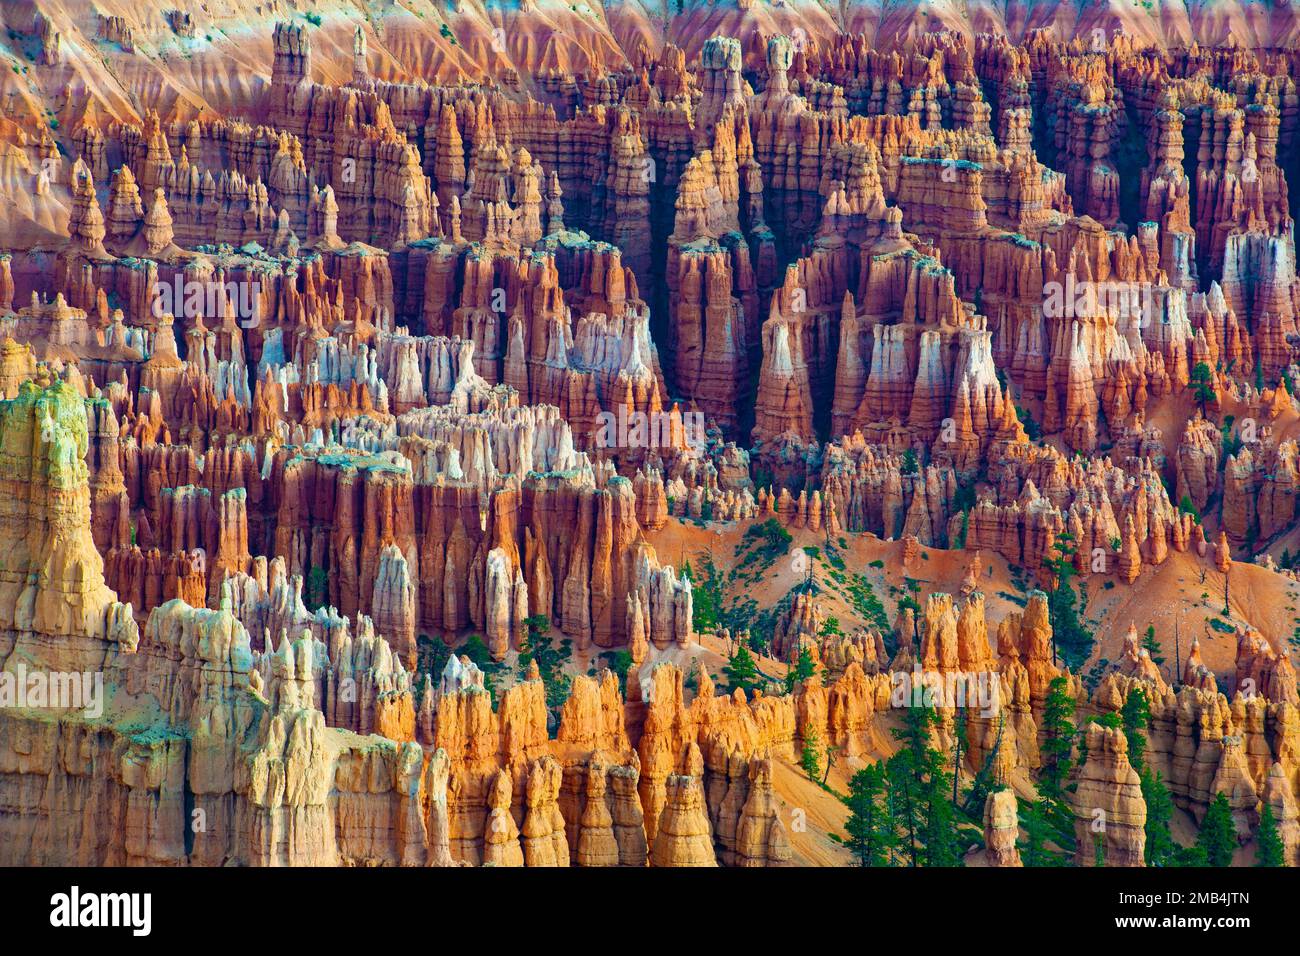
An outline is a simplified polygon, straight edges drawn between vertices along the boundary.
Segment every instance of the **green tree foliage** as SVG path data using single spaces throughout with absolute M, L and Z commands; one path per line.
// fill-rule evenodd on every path
M 843 840 L 860 867 L 883 867 L 891 864 L 893 852 L 898 842 L 893 819 L 888 811 L 887 784 L 884 764 L 873 763 L 856 772 L 850 780 L 848 796 L 843 799 L 850 812 L 845 827 L 847 838 Z
M 1121 725 L 1127 740 L 1129 763 L 1140 775 L 1145 768 L 1146 731 L 1150 718 L 1150 711 L 1145 692 L 1140 687 L 1134 687 L 1129 691 L 1121 711 Z
M 693 614 L 693 629 L 699 633 L 712 633 L 722 624 L 724 599 L 721 577 L 710 554 L 699 555 L 700 561 L 700 569 L 697 573 L 687 560 L 682 571 L 683 577 L 692 582 Z
M 310 609 L 318 609 L 326 605 L 328 601 L 328 571 L 323 567 L 316 566 L 310 569 L 306 577 L 304 592 L 304 603 Z
M 925 794 L 923 815 L 924 823 L 921 833 L 924 849 L 923 865 L 931 867 L 952 867 L 960 865 L 960 851 L 957 839 L 957 824 L 955 810 L 952 802 L 950 777 L 937 762 L 925 784 Z
M 793 540 L 792 534 L 783 527 L 778 519 L 770 518 L 760 523 L 751 525 L 745 532 L 735 552 L 739 561 L 736 571 L 745 571 L 749 569 L 761 570 L 768 567 L 787 553 Z
M 1019 800 L 1019 819 L 1024 836 L 1018 844 L 1022 862 L 1025 867 L 1037 867 L 1060 866 L 1065 862 L 1062 856 L 1048 848 L 1047 841 L 1051 831 L 1049 819 L 1050 810 L 1045 799 L 1034 801 Z
M 486 665 L 491 665 L 491 654 L 481 636 L 477 635 L 471 635 L 460 649 L 461 654 L 467 657 L 481 669 Z
M 525 619 L 525 634 L 520 638 L 517 659 L 519 666 L 526 669 L 528 665 L 534 658 L 533 646 L 537 638 L 538 629 L 533 626 L 539 619 L 546 622 L 545 627 L 540 630 L 544 633 L 549 630 L 549 619 L 540 614 L 536 619 L 532 617 Z
M 948 772 L 948 758 L 932 744 L 932 728 L 942 719 L 932 707 L 910 707 L 903 710 L 901 726 L 891 731 L 902 746 L 888 761 L 871 765 L 850 778 L 849 795 L 842 798 L 851 811 L 843 841 L 862 866 L 905 865 L 915 867 L 958 866 L 971 838 L 961 825 L 971 823 L 955 803 L 954 775 Z M 817 767 L 816 742 L 805 742 L 801 763 L 811 778 Z
M 1055 583 L 1048 595 L 1049 621 L 1051 625 L 1054 657 L 1058 654 L 1070 668 L 1077 670 L 1090 655 L 1094 637 L 1079 619 L 1076 594 L 1071 580 L 1077 573 L 1072 561 L 1077 549 L 1069 532 L 1058 535 L 1053 544 L 1054 556 L 1044 560 L 1052 572 Z
M 939 765 L 940 757 L 938 753 L 931 745 L 931 733 L 930 728 L 940 722 L 939 714 L 931 706 L 905 707 L 902 727 L 891 731 L 892 735 L 904 745 L 904 751 L 909 755 L 911 768 L 914 776 L 918 781 L 922 779 L 933 769 Z
M 1216 396 L 1213 385 L 1213 371 L 1207 363 L 1201 361 L 1195 365 L 1190 374 L 1189 386 L 1203 414 L 1206 404 L 1212 402 Z
M 619 683 L 620 693 L 626 695 L 626 680 L 633 662 L 631 653 L 624 647 L 616 650 L 603 652 L 600 656 L 606 662 L 606 666 L 616 675 Z
M 896 831 L 899 835 L 901 851 L 907 864 L 913 867 L 917 866 L 920 855 L 919 833 L 920 827 L 918 787 L 912 765 L 912 756 L 908 750 L 902 749 L 893 755 L 886 763 L 890 813 L 895 822 Z
M 961 762 L 962 756 L 969 751 L 968 722 L 965 708 L 959 708 L 956 714 L 951 778 L 952 788 L 952 803 L 955 808 L 957 804 Z
M 1143 635 L 1141 643 L 1142 647 L 1146 649 L 1152 661 L 1158 665 L 1162 665 L 1166 661 L 1161 652 L 1161 647 L 1157 639 L 1154 625 L 1149 625 Z
M 969 530 L 970 509 L 965 509 L 961 511 L 961 524 L 958 533 L 953 541 L 951 545 L 952 549 L 957 550 L 964 550 Z
M 1027 437 L 1032 441 L 1037 441 L 1041 436 L 1041 427 L 1028 409 L 1016 405 L 1016 412 L 1025 430 Z
M 1190 847 L 1178 847 L 1176 854 L 1176 861 L 1174 865 L 1178 867 L 1201 868 L 1208 866 L 1206 851 L 1196 844 Z
M 935 836 L 937 822 L 934 818 L 937 804 L 935 789 L 942 788 L 946 804 L 947 777 L 944 772 L 942 755 L 930 744 L 930 729 L 940 718 L 932 707 L 909 707 L 904 710 L 902 727 L 892 730 L 893 736 L 904 745 L 889 761 L 886 768 L 890 789 L 892 807 L 909 866 L 929 865 L 932 856 L 944 859 L 947 855 L 945 847 L 938 846 L 934 855 L 928 851 L 928 844 Z
M 740 644 L 728 663 L 722 668 L 729 682 L 731 692 L 738 688 L 743 689 L 748 695 L 760 682 L 760 677 L 756 663 L 749 650 L 744 644 Z
M 809 731 L 804 738 L 800 761 L 801 768 L 810 779 L 816 781 L 820 774 L 819 749 L 819 739 L 815 732 Z
M 913 448 L 908 447 L 904 452 L 902 457 L 901 474 L 906 475 L 916 475 L 919 471 L 919 465 L 916 453 Z
M 1230 805 L 1225 794 L 1218 792 L 1211 803 L 1201 823 L 1196 845 L 1200 850 L 1204 851 L 1207 865 L 1217 867 L 1226 867 L 1231 865 L 1237 843 L 1235 826 Z
M 563 669 L 572 656 L 571 639 L 563 639 L 557 648 L 549 638 L 551 623 L 547 615 L 534 615 L 525 619 L 526 635 L 522 641 L 519 650 L 518 663 L 521 668 L 527 668 L 532 661 L 536 661 L 539 673 L 545 685 L 545 697 L 548 710 L 557 716 L 569 694 L 573 678 Z
M 1062 787 L 1071 767 L 1073 744 L 1077 731 L 1073 719 L 1077 704 L 1069 692 L 1069 682 L 1063 677 L 1057 677 L 1049 683 L 1043 718 L 1043 743 L 1041 749 L 1043 768 L 1040 790 L 1050 799 L 1060 799 L 1062 792 Z
M 441 638 L 420 634 L 417 638 L 417 665 L 416 670 L 418 674 L 429 673 L 435 682 L 439 679 L 453 651 Z
M 1179 848 L 1173 840 L 1170 829 L 1174 808 L 1171 795 L 1160 774 L 1146 768 L 1140 775 L 1142 792 L 1147 811 L 1145 826 L 1145 859 L 1148 866 L 1157 867 L 1173 866 L 1177 862 Z
M 1281 867 L 1285 865 L 1283 844 L 1278 831 L 1275 818 L 1271 806 L 1265 802 L 1260 813 L 1259 825 L 1256 836 L 1256 867 Z
M 1122 729 L 1123 725 L 1122 719 L 1119 713 L 1113 712 L 1108 712 L 1103 714 L 1091 716 L 1087 722 L 1096 724 L 1113 729 Z M 1084 759 L 1086 759 L 1086 749 L 1084 753 Z
M 819 668 L 812 655 L 810 647 L 806 644 L 801 644 L 796 662 L 788 671 L 785 680 L 787 693 L 792 693 L 796 683 L 809 680 L 817 675 Z
M 1236 455 L 1241 449 L 1243 443 L 1240 435 L 1233 432 L 1232 428 L 1235 417 L 1228 414 L 1224 419 L 1221 429 L 1222 460 L 1226 461 L 1227 457 Z

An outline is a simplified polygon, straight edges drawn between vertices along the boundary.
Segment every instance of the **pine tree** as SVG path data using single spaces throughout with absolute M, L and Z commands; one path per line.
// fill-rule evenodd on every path
M 692 601 L 693 627 L 696 632 L 709 633 L 718 628 L 722 622 L 723 612 L 723 597 L 720 576 L 710 553 L 700 554 L 700 569 L 695 571 L 688 560 L 683 567 L 682 576 L 692 582 L 693 603 Z
M 1176 852 L 1175 866 L 1185 868 L 1203 868 L 1208 865 L 1206 852 L 1202 847 L 1194 845 L 1190 847 L 1178 846 Z
M 919 839 L 919 802 L 918 787 L 913 767 L 913 757 L 911 752 L 904 747 L 886 762 L 886 773 L 888 785 L 890 815 L 900 836 L 900 845 L 910 867 L 917 867 L 920 848 Z
M 830 789 L 827 785 L 829 774 L 834 765 L 834 757 L 839 748 L 828 744 L 824 751 L 825 759 L 824 766 L 822 769 L 822 778 L 820 782 L 823 789 Z
M 960 853 L 957 840 L 957 822 L 950 796 L 948 775 L 939 769 L 932 775 L 925 788 L 924 824 L 921 832 L 924 845 L 924 865 L 930 867 L 954 867 L 960 865 Z
M 1069 532 L 1058 535 L 1053 544 L 1054 556 L 1044 559 L 1044 563 L 1051 570 L 1055 584 L 1048 594 L 1049 621 L 1052 631 L 1053 660 L 1055 664 L 1058 653 L 1069 667 L 1079 667 L 1088 656 L 1093 645 L 1093 636 L 1078 618 L 1077 599 L 1071 580 L 1077 574 L 1072 561 L 1077 549 Z
M 1141 775 L 1145 765 L 1146 729 L 1150 719 L 1150 711 L 1145 692 L 1140 687 L 1133 687 L 1129 691 L 1121 711 L 1121 725 L 1127 740 L 1129 764 Z
M 1154 625 L 1149 625 L 1144 633 L 1141 644 L 1147 650 L 1152 661 L 1158 665 L 1164 664 L 1164 658 L 1161 653 L 1161 648 L 1157 639 Z
M 969 752 L 968 733 L 968 720 L 964 709 L 959 709 L 956 718 L 956 724 L 954 736 L 954 753 L 951 777 L 952 785 L 952 803 L 955 809 L 957 803 L 961 760 L 963 753 Z
M 1036 801 L 1019 800 L 1019 816 L 1025 839 L 1018 844 L 1022 861 L 1024 867 L 1044 867 L 1061 865 L 1061 858 L 1046 847 L 1046 841 L 1049 834 L 1046 801 L 1042 799 Z
M 898 842 L 887 804 L 887 783 L 884 764 L 874 763 L 856 772 L 850 780 L 848 796 L 843 800 L 851 812 L 845 826 L 847 838 L 844 842 L 861 867 L 882 867 L 891 865 L 893 851 Z
M 806 644 L 801 644 L 796 662 L 787 673 L 785 680 L 787 693 L 793 693 L 794 688 L 797 683 L 811 679 L 817 675 L 819 668 L 812 655 L 810 647 Z
M 525 634 L 520 641 L 518 651 L 518 665 L 525 670 L 535 655 L 539 658 L 539 668 L 543 665 L 540 658 L 544 656 L 543 646 L 549 650 L 549 644 L 545 636 L 549 633 L 551 626 L 550 618 L 543 614 L 529 616 L 524 620 Z
M 927 706 L 905 708 L 903 719 L 903 727 L 892 731 L 893 736 L 904 744 L 904 748 L 911 757 L 910 763 L 915 779 L 919 782 L 927 776 L 933 767 L 937 766 L 941 757 L 931 746 L 930 727 L 939 722 L 939 716 L 933 707 Z
M 1276 821 L 1271 807 L 1268 803 L 1264 803 L 1260 814 L 1259 825 L 1256 837 L 1256 867 L 1284 867 L 1284 847 L 1277 829 Z
M 1225 794 L 1219 792 L 1210 804 L 1202 821 L 1196 844 L 1199 849 L 1204 851 L 1207 865 L 1217 867 L 1231 866 L 1235 848 L 1237 843 L 1235 823 L 1232 814 L 1231 807 Z
M 1213 371 L 1207 363 L 1199 362 L 1193 367 L 1188 382 L 1203 415 L 1205 411 L 1205 405 L 1215 399 L 1215 392 L 1213 384 Z
M 1024 833 L 1024 838 L 1019 847 L 1022 862 L 1025 868 L 1044 866 L 1046 853 L 1044 845 L 1046 828 L 1035 803 L 1021 800 L 1019 810 L 1020 823 Z
M 1141 772 L 1141 788 L 1147 811 L 1145 830 L 1146 837 L 1145 858 L 1148 866 L 1158 867 L 1175 865 L 1178 848 L 1171 837 L 1170 824 L 1174 809 L 1172 798 L 1159 773 L 1153 773 L 1149 767 Z
M 804 738 L 800 761 L 801 767 L 810 780 L 816 781 L 820 773 L 818 742 L 817 734 L 810 730 Z
M 757 666 L 749 650 L 744 644 L 740 644 L 736 652 L 730 659 L 728 664 L 722 668 L 730 683 L 732 689 L 740 688 L 749 693 L 759 682 L 759 675 Z
M 944 755 L 931 744 L 931 727 L 941 719 L 932 706 L 906 708 L 902 726 L 892 733 L 904 745 L 885 765 L 890 791 L 890 804 L 903 849 L 911 866 L 957 866 L 960 862 L 956 815 L 952 801 L 952 779 L 946 770 Z
M 1071 766 L 1070 761 L 1076 729 L 1072 719 L 1076 708 L 1076 702 L 1069 692 L 1069 683 L 1064 677 L 1057 677 L 1049 683 L 1043 720 L 1044 741 L 1042 747 L 1043 772 L 1042 791 L 1049 799 L 1060 799 L 1062 786 Z
M 939 718 L 931 707 L 906 707 L 903 716 L 903 726 L 892 731 L 893 736 L 904 745 L 888 762 L 886 767 L 891 793 L 891 805 L 910 865 L 914 867 L 923 864 L 925 827 L 924 804 L 925 800 L 924 781 L 937 753 L 930 746 L 930 725 Z

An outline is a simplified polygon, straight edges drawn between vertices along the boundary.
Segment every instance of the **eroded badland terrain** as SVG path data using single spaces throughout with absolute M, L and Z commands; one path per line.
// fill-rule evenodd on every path
M 1292 656 L 1300 642 L 1300 297 L 1290 185 L 1300 173 L 1300 12 L 1261 3 L 780 0 L 347 2 L 327 0 L 4 0 L 0 24 L 0 865 L 985 866 L 1300 863 L 1300 702 Z

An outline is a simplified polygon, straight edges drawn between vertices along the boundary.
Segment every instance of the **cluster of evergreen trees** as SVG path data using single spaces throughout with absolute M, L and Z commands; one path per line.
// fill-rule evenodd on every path
M 892 731 L 902 746 L 889 760 L 872 764 L 856 772 L 850 781 L 848 795 L 843 798 L 850 811 L 843 840 L 860 866 L 958 866 L 968 846 L 959 827 L 965 820 L 964 811 L 957 806 L 955 780 L 941 751 L 931 745 L 931 727 L 941 720 L 937 712 L 931 707 L 906 708 L 902 728 Z
M 982 772 L 967 792 L 964 805 L 958 805 L 957 775 L 965 723 L 959 719 L 957 752 L 950 770 L 943 755 L 930 745 L 930 727 L 941 720 L 932 708 L 907 708 L 902 728 L 892 732 L 903 745 L 891 759 L 870 764 L 853 775 L 845 802 L 850 811 L 843 840 L 860 866 L 956 866 L 964 853 L 959 824 L 972 822 L 967 809 L 973 804 L 981 808 L 989 786 Z M 1076 853 L 1075 814 L 1068 798 L 1078 786 L 1070 780 L 1072 771 L 1086 760 L 1084 729 L 1074 723 L 1076 705 L 1065 677 L 1050 682 L 1043 719 L 1040 774 L 1037 800 L 1019 800 L 1021 860 L 1028 867 L 1068 865 Z M 1170 827 L 1175 805 L 1161 774 L 1149 767 L 1146 756 L 1150 706 L 1141 688 L 1132 689 L 1120 711 L 1091 719 L 1123 731 L 1127 740 L 1129 762 L 1138 774 L 1147 811 L 1145 857 L 1148 867 L 1230 866 L 1238 843 L 1231 805 L 1223 793 L 1216 794 L 1202 821 L 1195 845 L 1183 847 L 1174 840 Z M 1271 808 L 1263 805 L 1257 833 L 1256 863 L 1260 866 L 1284 866 L 1284 849 Z M 1104 843 L 1098 834 L 1095 851 L 1098 864 L 1104 864 Z
M 1129 692 L 1118 718 L 1127 739 L 1129 762 L 1138 773 L 1147 810 L 1145 859 L 1148 866 L 1231 866 L 1238 843 L 1236 825 L 1227 796 L 1219 791 L 1212 800 L 1201 823 L 1195 844 L 1185 848 L 1173 840 L 1169 826 L 1173 813 L 1173 802 L 1161 775 L 1150 768 L 1146 761 L 1146 729 L 1150 720 L 1149 703 L 1143 690 L 1135 687 Z M 1257 835 L 1256 862 L 1259 867 L 1283 866 L 1284 850 L 1271 809 L 1266 803 L 1261 813 Z

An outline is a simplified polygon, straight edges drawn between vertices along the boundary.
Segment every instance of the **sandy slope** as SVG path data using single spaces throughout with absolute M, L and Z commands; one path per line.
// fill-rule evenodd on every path
M 1300 621 L 1300 583 L 1256 565 L 1236 562 L 1229 573 L 1229 617 L 1223 617 L 1224 577 L 1206 557 L 1171 551 L 1168 561 L 1156 568 L 1146 566 L 1135 584 L 1125 585 L 1112 575 L 1092 575 L 1081 581 L 1086 594 L 1085 619 L 1097 638 L 1092 661 L 1117 659 L 1130 622 L 1141 632 L 1154 623 L 1170 677 L 1175 659 L 1175 625 L 1177 621 L 1180 660 L 1184 659 L 1192 637 L 1199 637 L 1205 662 L 1216 674 L 1222 687 L 1230 687 L 1237 641 L 1228 629 L 1240 622 L 1259 628 L 1279 649 L 1291 649 L 1288 640 Z M 958 595 L 972 555 L 927 547 L 911 569 L 902 566 L 902 543 L 884 541 L 871 534 L 843 534 L 846 571 L 864 574 L 892 620 L 909 579 L 920 584 L 920 601 L 936 590 Z M 735 549 L 749 523 L 697 525 L 675 521 L 651 537 L 661 560 L 680 566 L 688 559 L 698 569 L 702 555 L 709 554 L 724 576 L 735 564 Z M 1020 606 L 1034 583 L 1032 576 L 1022 571 L 1015 574 L 1002 557 L 983 551 L 980 586 L 985 596 L 991 645 L 995 639 L 997 621 Z M 773 606 L 803 579 L 787 557 L 772 564 L 757 584 L 743 582 L 727 589 L 732 602 L 751 597 L 761 609 Z M 844 631 L 869 624 L 831 584 L 830 567 L 822 554 L 813 564 L 825 612 L 838 618 Z M 825 549 L 825 535 L 795 528 L 792 549 L 807 546 Z M 706 665 L 721 660 L 706 654 Z M 883 561 L 883 568 L 869 567 L 875 560 Z

